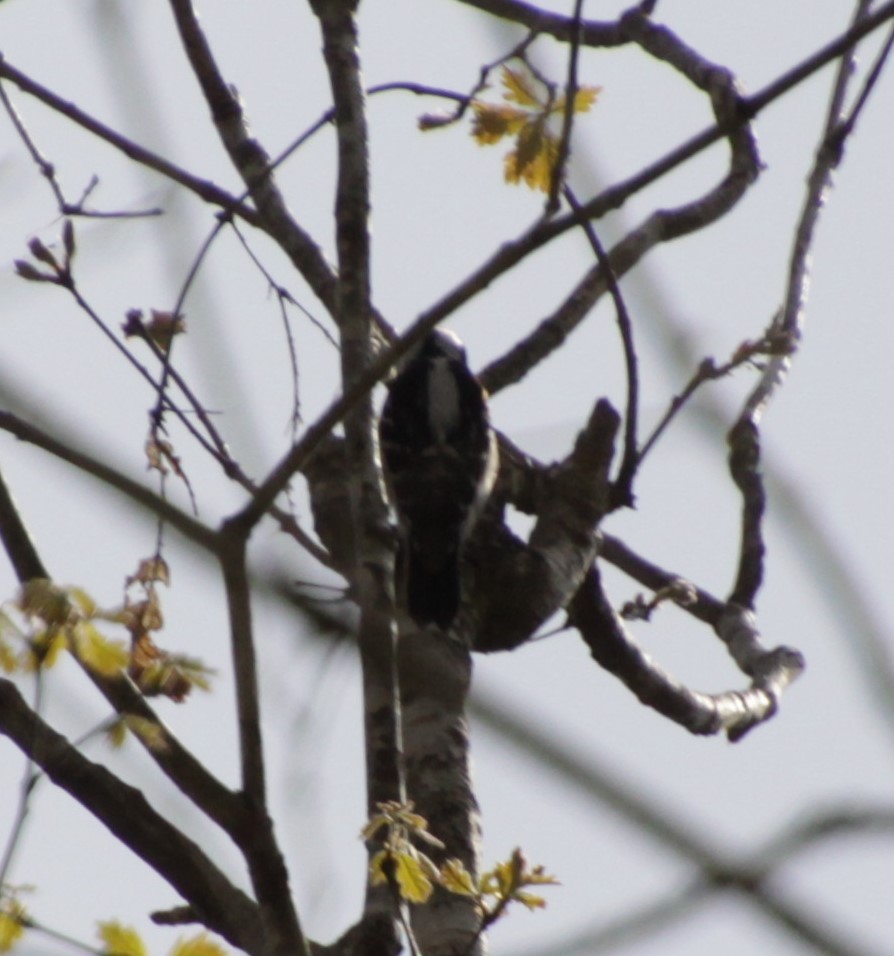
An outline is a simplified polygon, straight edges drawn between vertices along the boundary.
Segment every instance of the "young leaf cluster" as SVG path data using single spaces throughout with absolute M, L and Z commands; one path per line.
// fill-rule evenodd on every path
M 183 701 L 194 686 L 208 691 L 211 671 L 199 660 L 165 651 L 155 644 L 152 635 L 164 625 L 157 583 L 168 583 L 169 573 L 163 558 L 154 557 L 142 561 L 135 573 L 127 578 L 124 605 L 113 609 L 102 609 L 87 592 L 77 587 L 63 587 L 48 579 L 36 578 L 25 583 L 10 607 L 25 622 L 22 627 L 12 614 L 0 610 L 0 666 L 7 673 L 32 672 L 53 667 L 63 651 L 70 651 L 87 670 L 104 677 L 113 677 L 125 670 L 145 696 L 165 696 L 177 702 Z M 130 647 L 125 641 L 108 637 L 97 627 L 97 621 L 122 625 L 130 634 Z M 140 589 L 136 598 L 126 592 L 133 587 Z
M 379 804 L 379 812 L 364 828 L 361 835 L 366 842 L 380 838 L 383 846 L 370 860 L 370 877 L 373 885 L 389 884 L 395 888 L 403 900 L 417 904 L 424 903 L 430 898 L 435 885 L 443 883 L 441 869 L 429 856 L 414 845 L 413 839 L 442 850 L 445 845 L 429 832 L 426 819 L 413 811 L 413 802 L 403 803 L 390 801 Z M 384 830 L 384 838 L 379 837 Z
M 514 140 L 513 148 L 506 154 L 504 161 L 504 177 L 509 184 L 523 182 L 532 189 L 550 192 L 560 151 L 560 135 L 550 126 L 563 117 L 567 108 L 565 95 L 556 91 L 551 84 L 537 77 L 523 64 L 518 69 L 504 66 L 502 70 L 503 102 L 494 104 L 477 98 L 472 104 L 474 115 L 472 134 L 479 145 L 494 145 L 507 138 Z M 588 112 L 596 101 L 600 87 L 582 86 L 575 92 L 572 109 L 576 113 Z
M 558 881 L 540 865 L 530 866 L 519 848 L 515 849 L 509 858 L 483 874 L 476 881 L 459 859 L 451 858 L 439 865 L 414 845 L 413 839 L 441 849 L 444 844 L 429 832 L 427 821 L 413 810 L 413 803 L 388 802 L 379 805 L 380 813 L 372 818 L 362 832 L 364 840 L 373 840 L 384 830 L 383 846 L 370 860 L 370 877 L 373 885 L 390 884 L 403 901 L 416 904 L 427 902 L 437 884 L 452 893 L 468 897 L 474 900 L 482 918 L 482 930 L 501 917 L 511 903 L 518 902 L 532 910 L 547 906 L 544 898 L 528 891 L 528 886 L 557 885 Z
M 24 905 L 16 898 L 15 894 L 10 893 L 5 887 L 0 902 L 0 953 L 10 952 L 23 935 L 27 924 L 27 917 Z
M 108 921 L 98 923 L 97 934 L 103 945 L 102 952 L 103 956 L 149 956 L 145 944 L 137 931 L 116 921 Z M 170 950 L 168 956 L 227 956 L 227 951 L 204 931 L 193 936 L 178 940 Z

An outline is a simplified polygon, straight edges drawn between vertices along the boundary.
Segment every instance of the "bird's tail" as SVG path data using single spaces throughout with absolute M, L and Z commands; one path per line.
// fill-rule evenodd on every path
M 433 563 L 430 555 L 413 548 L 411 544 L 408 550 L 406 572 L 406 598 L 407 610 L 418 626 L 433 624 L 446 631 L 455 618 L 459 608 L 460 592 L 459 555 L 457 550 L 439 554 L 437 563 Z

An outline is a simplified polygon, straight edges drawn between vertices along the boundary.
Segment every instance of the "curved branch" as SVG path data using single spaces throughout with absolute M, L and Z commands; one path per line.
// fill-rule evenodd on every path
M 602 589 L 598 568 L 594 565 L 568 609 L 569 623 L 578 630 L 598 663 L 621 680 L 643 703 L 697 735 L 711 735 L 724 731 L 731 742 L 738 741 L 754 727 L 776 714 L 782 692 L 801 672 L 804 666 L 803 657 L 797 652 L 785 646 L 767 650 L 762 647 L 752 614 L 729 604 L 714 629 L 738 665 L 753 680 L 749 689 L 711 695 L 690 690 L 670 676 L 633 642 Z
M 882 24 L 894 18 L 894 0 L 890 0 L 871 15 L 751 97 L 736 96 L 722 119 L 688 140 L 633 176 L 608 188 L 584 204 L 581 211 L 546 221 L 538 221 L 516 238 L 504 243 L 478 269 L 419 316 L 418 323 L 430 328 L 442 321 L 524 259 L 554 239 L 577 226 L 581 218 L 597 219 L 620 207 L 631 197 L 710 146 L 745 126 L 763 109 L 848 50 Z M 631 29 L 646 36 L 649 31 L 656 31 L 656 36 L 666 36 L 670 31 L 651 25 L 643 14 L 635 11 L 624 18 L 622 33 L 620 24 L 607 25 L 608 45 L 619 45 L 632 39 Z M 525 23 L 533 8 L 513 0 L 463 0 L 478 7 L 519 23 Z M 728 78 L 726 71 L 716 70 L 705 79 L 712 83 Z M 566 31 L 571 31 L 571 21 L 562 16 Z M 586 44 L 587 24 L 585 20 L 584 36 Z M 659 47 L 664 41 L 655 41 Z
M 492 393 L 518 380 L 562 344 L 607 289 L 637 263 L 657 244 L 669 241 L 710 225 L 733 208 L 758 175 L 760 163 L 755 140 L 746 123 L 740 121 L 740 99 L 733 76 L 727 71 L 707 61 L 665 28 L 655 26 L 643 14 L 628 14 L 623 19 L 625 35 L 654 57 L 668 63 L 709 96 L 717 119 L 717 130 L 726 129 L 730 144 L 730 157 L 727 175 L 704 195 L 673 209 L 657 211 L 613 248 L 605 263 L 600 260 L 551 316 L 543 320 L 535 330 L 482 372 L 482 381 Z M 541 229 L 555 228 L 561 221 L 573 226 L 608 212 L 605 199 L 613 194 L 624 195 L 624 183 L 581 205 L 572 201 L 572 214 Z M 621 499 L 628 497 L 636 464 L 634 448 L 625 463 Z M 642 174 L 627 183 L 632 184 L 642 180 Z

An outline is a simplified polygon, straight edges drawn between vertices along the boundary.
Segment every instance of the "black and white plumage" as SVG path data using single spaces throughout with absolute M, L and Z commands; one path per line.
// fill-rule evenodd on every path
M 462 547 L 492 489 L 497 469 L 496 439 L 489 422 L 485 391 L 467 366 L 464 346 L 453 333 L 436 329 L 425 338 L 391 383 L 378 428 L 387 484 L 402 535 L 397 574 L 409 614 L 420 627 L 432 623 L 445 630 L 452 624 L 460 604 L 460 562 Z

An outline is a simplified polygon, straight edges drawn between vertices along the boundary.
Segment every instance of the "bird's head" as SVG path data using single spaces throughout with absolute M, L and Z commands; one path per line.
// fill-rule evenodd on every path
M 415 353 L 411 353 L 411 359 L 418 358 L 424 361 L 431 361 L 442 357 L 466 365 L 466 353 L 464 345 L 457 335 L 448 329 L 435 328 L 423 339 Z

